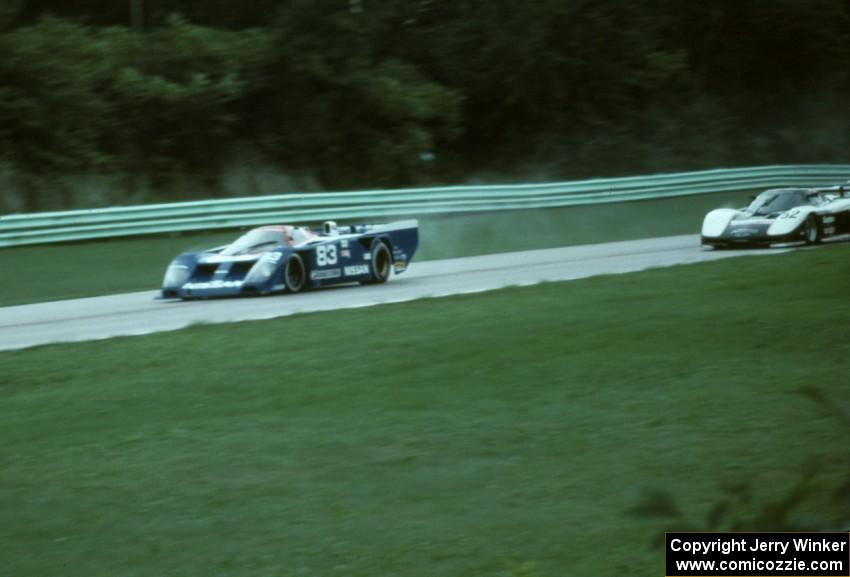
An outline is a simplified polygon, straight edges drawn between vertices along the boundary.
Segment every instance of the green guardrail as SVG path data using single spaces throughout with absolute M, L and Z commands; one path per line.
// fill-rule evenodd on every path
M 55 212 L 0 215 L 0 247 L 6 247 L 136 235 L 242 227 L 277 222 L 308 222 L 447 213 L 527 209 L 653 199 L 730 191 L 745 191 L 784 186 L 824 186 L 847 181 L 850 176 L 850 165 L 795 165 L 728 169 L 645 176 L 599 179 L 543 184 L 470 186 L 322 193 L 293 194 Z

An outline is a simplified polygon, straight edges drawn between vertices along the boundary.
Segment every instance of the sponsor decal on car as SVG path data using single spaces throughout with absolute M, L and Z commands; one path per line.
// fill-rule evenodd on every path
M 340 240 L 341 248 L 348 248 L 349 244 L 349 241 L 347 240 Z
M 405 261 L 394 261 L 393 265 L 397 272 L 399 272 L 404 271 L 407 267 L 407 262 Z
M 350 250 L 346 249 L 342 249 L 341 251 L 340 249 L 340 257 L 349 259 L 351 258 L 351 254 Z
M 341 276 L 341 269 L 328 269 L 326 270 L 317 270 L 311 271 L 311 280 L 321 280 L 337 278 Z
M 243 282 L 241 281 L 229 281 L 215 280 L 210 282 L 192 283 L 186 283 L 181 287 L 185 290 L 199 290 L 210 289 L 233 288 L 238 288 L 242 286 Z
M 369 267 L 366 265 L 355 265 L 353 266 L 344 267 L 344 272 L 345 276 L 356 276 L 360 275 L 369 274 Z

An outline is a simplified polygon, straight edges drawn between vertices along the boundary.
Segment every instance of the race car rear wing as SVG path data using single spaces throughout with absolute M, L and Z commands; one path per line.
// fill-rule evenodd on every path
M 823 193 L 832 194 L 836 194 L 837 196 L 842 198 L 850 196 L 850 180 L 846 183 L 825 187 L 818 187 L 809 189 L 809 193 L 814 194 Z
M 325 236 L 335 236 L 345 234 L 359 234 L 377 232 L 390 232 L 409 229 L 414 229 L 418 228 L 418 222 L 415 218 L 409 220 L 399 221 L 383 224 L 356 224 L 339 226 L 335 221 L 327 221 L 323 223 L 322 231 Z

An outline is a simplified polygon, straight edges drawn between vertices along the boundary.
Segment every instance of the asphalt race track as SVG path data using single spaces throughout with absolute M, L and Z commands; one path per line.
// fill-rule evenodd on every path
M 299 294 L 184 302 L 155 300 L 157 290 L 0 308 L 0 350 L 10 350 L 54 342 L 90 340 L 179 329 L 194 323 L 215 323 L 274 318 L 298 313 L 360 307 L 419 299 L 485 291 L 513 285 L 529 285 L 547 281 L 561 281 L 606 274 L 631 272 L 651 268 L 708 261 L 737 256 L 775 254 L 788 249 L 711 251 L 700 249 L 698 235 L 660 238 L 509 253 L 426 262 L 413 262 L 408 271 L 391 279 L 387 284 L 375 286 L 349 286 L 318 290 Z

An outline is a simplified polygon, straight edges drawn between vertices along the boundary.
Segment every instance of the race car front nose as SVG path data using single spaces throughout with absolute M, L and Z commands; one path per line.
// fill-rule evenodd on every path
M 182 285 L 189 277 L 190 273 L 190 269 L 187 265 L 175 263 L 172 263 L 167 269 L 163 279 L 162 287 L 174 287 Z
M 260 284 L 269 280 L 277 270 L 277 263 L 280 257 L 275 253 L 270 253 L 257 261 L 245 276 L 244 281 L 247 284 Z
M 737 211 L 730 209 L 717 209 L 708 213 L 704 219 L 702 230 L 702 235 L 706 237 L 718 237 L 722 235 L 724 231 L 737 213 Z
M 738 238 L 745 239 L 755 237 L 766 237 L 769 224 L 762 224 L 744 223 L 738 224 L 734 223 L 731 223 L 726 232 L 726 236 L 733 239 Z

